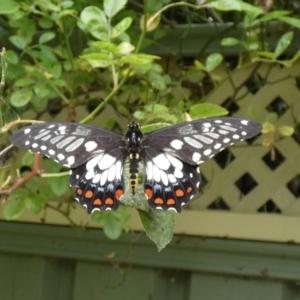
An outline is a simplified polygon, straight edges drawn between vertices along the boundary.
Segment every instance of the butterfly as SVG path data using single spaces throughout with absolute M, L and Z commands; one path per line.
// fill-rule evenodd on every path
M 27 126 L 14 133 L 11 137 L 12 144 L 18 147 L 42 154 L 62 165 L 70 168 L 69 185 L 75 187 L 75 199 L 91 213 L 95 210 L 117 210 L 125 191 L 124 178 L 124 168 L 127 158 L 129 162 L 129 186 L 132 196 L 137 192 L 138 184 L 139 162 L 144 165 L 144 191 L 150 207 L 154 209 L 173 210 L 181 213 L 182 206 L 188 204 L 192 197 L 197 194 L 201 178 L 199 164 L 205 161 L 232 144 L 242 141 L 258 134 L 261 130 L 261 125 L 254 121 L 245 119 L 229 117 L 211 118 L 183 123 L 143 134 L 139 124 L 134 122 L 128 123 L 126 135 L 118 134 L 101 128 L 75 123 L 46 123 Z

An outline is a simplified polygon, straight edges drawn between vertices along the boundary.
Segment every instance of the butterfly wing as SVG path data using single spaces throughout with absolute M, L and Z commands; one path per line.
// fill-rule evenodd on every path
M 180 213 L 182 205 L 187 204 L 190 200 L 198 191 L 198 187 L 201 180 L 200 171 L 198 165 L 216 154 L 228 146 L 253 136 L 259 133 L 261 129 L 261 125 L 259 123 L 249 120 L 237 118 L 210 118 L 181 124 L 151 132 L 145 135 L 143 142 L 143 152 L 142 156 L 144 163 L 146 172 L 145 181 L 145 193 L 152 208 L 173 209 Z
M 12 135 L 11 140 L 14 145 L 27 150 L 45 155 L 61 164 L 71 168 L 69 180 L 69 184 L 76 187 L 75 198 L 79 203 L 87 208 L 87 212 L 90 213 L 94 210 L 102 210 L 117 209 L 124 192 L 123 171 L 123 167 L 127 153 L 125 149 L 126 145 L 124 141 L 123 136 L 103 129 L 91 126 L 72 123 L 47 123 L 43 124 L 33 125 L 21 129 Z
M 123 140 L 123 136 L 103 129 L 87 125 L 83 125 L 74 123 L 47 123 L 43 124 L 38 124 L 25 127 L 14 133 L 11 137 L 11 142 L 16 146 L 20 148 L 30 150 L 35 153 L 40 153 L 58 162 L 59 164 L 74 168 L 83 164 L 98 154 L 106 152 L 112 149 L 123 148 L 126 146 Z

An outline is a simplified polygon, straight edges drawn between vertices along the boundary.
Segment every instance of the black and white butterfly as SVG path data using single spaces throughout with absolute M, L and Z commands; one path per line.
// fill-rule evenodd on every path
M 145 173 L 144 186 L 145 195 L 151 208 L 158 209 L 181 211 L 181 207 L 189 202 L 192 197 L 197 193 L 201 178 L 198 165 L 210 158 L 228 146 L 256 135 L 261 131 L 260 123 L 245 119 L 228 117 L 226 118 L 212 118 L 183 123 L 154 131 L 147 134 L 142 134 L 139 124 L 134 122 L 128 124 L 126 135 L 120 135 L 101 128 L 73 123 L 46 123 L 28 126 L 21 129 L 12 135 L 11 142 L 18 147 L 30 150 L 35 153 L 40 153 L 71 169 L 70 171 L 69 184 L 76 187 L 75 198 L 82 205 L 86 207 L 88 213 L 98 210 L 114 210 L 118 208 L 125 189 L 123 172 L 126 159 L 129 159 L 129 182 L 132 195 L 136 193 L 138 185 L 139 162 L 143 163 Z

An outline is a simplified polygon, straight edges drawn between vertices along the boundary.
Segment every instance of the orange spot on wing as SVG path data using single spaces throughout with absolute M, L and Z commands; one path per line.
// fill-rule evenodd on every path
M 94 194 L 92 191 L 88 190 L 87 192 L 86 190 L 85 197 L 88 198 L 92 198 Z
M 161 198 L 155 198 L 154 203 L 157 204 L 163 204 L 163 199 Z
M 191 188 L 193 187 L 188 187 L 187 190 L 188 193 L 191 193 L 193 189 Z
M 113 203 L 113 199 L 109 198 L 108 198 L 105 200 L 105 204 L 108 205 L 113 205 L 114 201 Z
M 175 191 L 175 195 L 178 197 L 180 197 L 184 196 L 184 191 L 182 189 L 178 189 Z
M 167 205 L 174 205 L 175 204 L 175 200 L 171 198 L 167 200 Z
M 93 203 L 95 205 L 99 205 L 99 207 L 102 203 L 101 199 L 98 198 L 94 200 Z
M 149 199 L 147 200 L 152 199 L 153 194 L 152 189 L 148 188 L 145 190 L 146 197 Z
M 78 195 L 82 195 L 83 193 L 82 189 L 80 189 L 78 188 L 76 192 L 77 192 Z
M 121 200 L 120 199 L 123 195 L 124 193 L 122 189 L 119 189 L 115 191 L 115 196 L 117 200 Z

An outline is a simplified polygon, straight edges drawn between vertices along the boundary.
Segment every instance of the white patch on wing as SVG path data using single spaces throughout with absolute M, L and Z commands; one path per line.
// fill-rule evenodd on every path
M 24 131 L 24 134 L 28 134 L 31 130 L 30 128 L 26 128 Z
M 152 180 L 153 178 L 153 163 L 150 161 L 148 161 L 146 167 L 146 173 L 149 180 Z
M 59 153 L 57 156 L 59 160 L 62 160 L 66 157 L 61 153 Z
M 190 137 L 184 137 L 185 142 L 192 146 L 192 147 L 197 148 L 202 148 L 203 146 L 201 143 L 194 139 Z
M 197 163 L 200 159 L 201 158 L 201 154 L 196 152 L 194 152 L 192 158 L 193 161 Z
M 249 122 L 248 120 L 241 120 L 241 122 L 242 124 L 247 126 Z
M 213 126 L 209 123 L 208 122 L 201 124 L 205 127 L 209 127 Z
M 180 170 L 182 170 L 183 166 L 183 164 L 180 160 L 175 157 L 168 154 L 166 154 L 166 156 L 172 165 L 176 168 Z
M 99 173 L 95 175 L 92 180 L 92 183 L 96 183 L 94 184 L 100 183 L 101 175 L 100 173 Z
M 217 139 L 221 136 L 219 134 L 211 132 L 207 132 L 206 134 L 205 132 L 205 135 L 210 137 L 214 139 Z
M 168 170 L 170 166 L 170 162 L 169 161 L 163 153 L 162 153 L 158 155 L 152 159 L 155 164 L 161 169 L 164 170 Z
M 168 178 L 171 183 L 173 183 L 177 182 L 177 180 L 173 174 L 168 174 Z
M 159 182 L 161 178 L 160 173 L 160 172 L 159 168 L 155 165 L 153 165 L 153 179 L 158 182 Z
M 73 136 L 72 136 L 65 138 L 63 135 L 64 139 L 57 144 L 56 147 L 60 149 L 63 148 L 77 138 Z
M 48 148 L 44 145 L 39 148 L 42 148 L 40 149 L 44 151 Z
M 86 169 L 89 170 L 93 168 L 98 164 L 101 159 L 103 155 L 104 154 L 101 154 L 89 160 L 86 164 Z
M 75 157 L 73 156 L 71 156 L 67 158 L 67 162 L 69 166 L 70 164 L 70 166 L 74 164 L 75 160 Z
M 67 152 L 70 152 L 75 150 L 84 142 L 84 138 L 79 138 L 71 144 L 65 148 L 66 153 Z
M 245 136 L 248 134 L 244 131 L 242 131 L 241 134 Z
M 205 154 L 203 155 L 209 156 L 211 154 L 212 150 L 210 149 L 206 149 L 203 153 Z
M 90 152 L 97 148 L 97 143 L 93 141 L 88 141 L 90 142 L 85 143 L 85 145 L 84 145 L 86 149 L 86 151 Z
M 197 139 L 206 144 L 212 144 L 213 142 L 213 140 L 212 139 L 202 135 L 198 134 L 199 135 L 193 135 L 193 137 Z
M 239 139 L 241 137 L 237 134 L 235 134 L 234 136 L 233 134 L 233 139 Z
M 110 181 L 110 182 L 114 180 L 115 179 L 116 171 L 116 165 L 114 164 L 109 168 L 108 173 L 108 181 Z
M 172 147 L 177 150 L 178 150 L 182 149 L 183 142 L 177 139 L 174 140 L 170 143 L 171 147 Z
M 122 174 L 122 169 L 123 171 L 122 167 L 122 163 L 121 161 L 117 161 L 116 164 L 116 168 L 115 166 L 116 170 L 116 174 L 115 176 L 117 180 L 121 180 Z
M 56 136 L 50 140 L 50 143 L 54 144 L 61 140 L 61 139 L 65 137 L 61 135 L 57 136 Z M 45 138 L 41 139 L 44 140 L 44 139 Z
M 180 169 L 175 169 L 174 176 L 178 178 L 183 178 L 183 174 L 182 171 L 178 170 Z
M 223 135 L 227 135 L 229 132 L 225 130 L 221 129 L 219 129 L 218 132 Z
M 26 141 L 25 144 L 26 146 L 30 144 L 30 141 Z
M 50 135 L 47 135 L 40 140 L 45 141 L 46 141 L 52 137 L 52 135 L 48 134 Z
M 223 141 L 225 143 L 227 143 L 231 140 L 229 138 L 225 138 Z
M 85 176 L 86 180 L 88 180 L 92 179 L 95 175 L 94 169 L 90 169 L 86 174 Z
M 180 135 L 187 135 L 197 133 L 197 130 L 194 130 L 194 126 L 193 128 L 192 124 L 188 124 L 184 125 L 178 128 L 177 131 Z
M 235 132 L 236 130 L 237 132 L 237 128 L 232 127 L 224 125 L 220 125 L 219 127 L 226 130 Z
M 214 122 L 219 124 L 224 122 L 221 120 L 215 120 Z
M 105 185 L 105 184 L 107 181 L 108 174 L 108 170 L 109 169 L 105 170 L 102 174 L 101 178 L 100 183 L 101 186 Z
M 98 164 L 99 168 L 101 169 L 99 170 L 104 170 L 109 168 L 111 165 L 115 163 L 116 159 L 116 158 L 108 154 L 104 154 L 104 155 L 101 160 Z
M 221 148 L 222 144 L 218 143 L 214 145 L 214 149 L 216 149 L 216 150 Z
M 37 143 L 33 143 L 32 146 L 32 148 L 37 148 L 38 146 L 38 144 Z
M 49 151 L 48 149 L 48 153 L 51 155 L 54 155 L 55 153 L 55 151 L 51 149 Z
M 46 130 L 48 131 L 44 131 L 33 138 L 35 139 L 33 140 L 39 139 L 44 136 L 48 134 L 50 131 L 51 130 Z
M 160 171 L 161 179 L 164 185 L 167 186 L 168 184 L 168 177 L 166 173 L 167 172 L 165 172 L 161 170 Z

